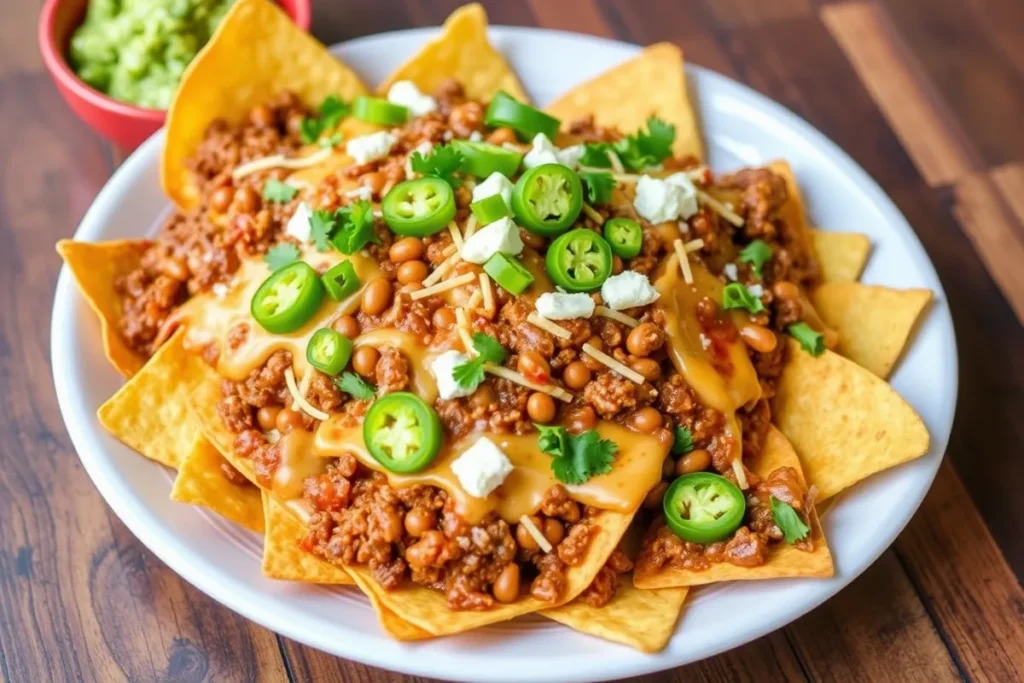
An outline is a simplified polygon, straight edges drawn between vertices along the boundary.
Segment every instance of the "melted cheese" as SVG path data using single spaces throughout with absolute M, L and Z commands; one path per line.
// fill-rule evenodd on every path
M 368 468 L 385 473 L 391 485 L 402 488 L 418 485 L 431 485 L 445 490 L 454 499 L 457 512 L 471 523 L 476 523 L 492 510 L 508 523 L 515 523 L 522 515 L 536 512 L 549 488 L 558 483 L 551 470 L 551 456 L 539 451 L 537 435 L 511 435 L 489 434 L 489 438 L 503 450 L 513 465 L 513 470 L 499 487 L 485 498 L 475 498 L 464 491 L 450 465 L 482 435 L 476 432 L 454 442 L 444 444 L 441 452 L 429 468 L 419 473 L 403 474 L 388 472 L 368 453 L 363 440 L 361 426 L 344 426 L 341 418 L 336 416 L 321 424 L 315 435 L 314 452 L 320 457 L 335 457 L 349 452 Z M 580 485 L 566 487 L 573 500 L 602 509 L 630 513 L 637 509 L 650 489 L 660 480 L 662 464 L 669 450 L 653 437 L 631 431 L 614 423 L 602 422 L 597 428 L 601 438 L 615 441 L 619 447 L 610 473 L 597 476 Z

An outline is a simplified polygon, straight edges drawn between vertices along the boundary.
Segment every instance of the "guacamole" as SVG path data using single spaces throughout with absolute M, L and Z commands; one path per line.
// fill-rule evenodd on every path
M 82 80 L 113 98 L 144 107 L 163 109 L 168 107 L 185 68 L 208 40 L 233 0 L 90 0 L 85 19 L 72 36 L 69 54 L 71 65 Z

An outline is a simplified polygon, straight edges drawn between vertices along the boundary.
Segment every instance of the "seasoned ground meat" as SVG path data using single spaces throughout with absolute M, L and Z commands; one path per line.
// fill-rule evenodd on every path
M 590 585 L 579 595 L 578 599 L 593 607 L 601 607 L 607 604 L 613 597 L 617 588 L 620 574 L 630 571 L 633 567 L 632 561 L 620 550 L 616 549 L 599 571 Z
M 385 394 L 405 390 L 409 384 L 410 378 L 409 363 L 403 354 L 395 348 L 385 347 L 380 350 L 381 355 L 376 365 L 375 374 L 378 388 Z

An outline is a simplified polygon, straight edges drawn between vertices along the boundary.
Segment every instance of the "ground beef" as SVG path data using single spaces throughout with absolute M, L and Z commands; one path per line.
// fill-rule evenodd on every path
M 378 388 L 385 394 L 404 390 L 408 387 L 410 380 L 410 370 L 408 361 L 400 351 L 391 347 L 384 347 L 380 349 L 381 356 L 376 365 L 375 373 Z
M 620 550 L 616 549 L 612 554 L 587 588 L 577 598 L 592 607 L 602 607 L 610 601 L 614 595 L 618 585 L 618 578 L 620 574 L 630 571 L 633 566 L 632 561 Z

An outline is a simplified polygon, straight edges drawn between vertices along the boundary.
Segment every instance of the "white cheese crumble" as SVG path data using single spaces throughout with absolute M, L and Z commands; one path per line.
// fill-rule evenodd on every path
M 391 149 L 397 141 L 397 136 L 387 131 L 379 131 L 370 134 L 357 137 L 348 141 L 346 145 L 346 152 L 359 164 L 363 164 L 386 157 L 390 153 Z
M 487 179 L 475 186 L 472 191 L 472 201 L 477 202 L 496 194 L 500 194 L 511 210 L 511 197 L 513 189 L 513 185 L 509 179 L 499 172 L 493 172 Z
M 217 282 L 212 287 L 212 291 L 214 295 L 217 299 L 221 299 L 225 298 L 229 291 L 229 287 L 225 284 L 221 282 Z
M 755 297 L 760 298 L 764 295 L 764 287 L 760 284 L 753 284 L 747 286 L 748 292 Z
M 698 209 L 696 189 L 686 173 L 676 173 L 663 180 L 646 175 L 642 176 L 637 184 L 634 206 L 640 216 L 652 223 L 660 223 L 681 219 L 686 219 L 696 214 Z
M 390 87 L 387 97 L 388 101 L 406 107 L 415 116 L 422 116 L 437 110 L 438 106 L 437 101 L 432 97 L 421 92 L 412 81 L 405 80 L 396 82 Z
M 286 226 L 285 232 L 303 243 L 309 242 L 311 235 L 311 226 L 310 221 L 312 213 L 309 207 L 304 201 L 297 206 L 296 210 L 289 220 Z
M 483 136 L 480 131 L 475 130 L 470 133 L 469 140 L 475 142 L 479 142 L 483 140 Z
M 728 263 L 723 266 L 723 272 L 730 281 L 738 281 L 738 266 L 734 263 Z
M 595 304 L 593 300 L 588 294 L 580 293 L 547 292 L 540 295 L 536 301 L 535 307 L 537 312 L 541 317 L 551 320 L 563 320 L 577 318 L 589 318 L 594 314 Z
M 461 257 L 468 262 L 476 264 L 483 264 L 493 255 L 500 252 L 511 255 L 516 255 L 522 252 L 524 245 L 521 239 L 518 226 L 508 217 L 504 217 L 478 230 L 465 241 L 460 252 Z
M 487 437 L 481 437 L 451 464 L 451 468 L 465 491 L 474 497 L 485 498 L 501 484 L 512 470 L 513 465 L 503 451 Z
M 563 149 L 558 149 L 544 133 L 537 133 L 532 142 L 532 148 L 528 151 L 523 160 L 523 165 L 528 169 L 539 165 L 553 163 L 564 165 L 574 169 L 585 151 L 583 145 L 576 145 Z
M 469 356 L 456 350 L 450 350 L 443 353 L 433 360 L 430 367 L 435 379 L 440 397 L 445 400 L 467 396 L 473 393 L 473 388 L 463 388 L 455 380 L 453 374 L 455 367 L 469 361 Z
M 345 192 L 343 194 L 346 198 L 350 198 L 369 201 L 372 198 L 373 192 L 372 188 L 364 185 Z
M 605 305 L 614 310 L 621 310 L 649 304 L 657 300 L 660 294 L 651 284 L 646 276 L 635 271 L 628 270 L 608 278 L 601 287 L 601 295 Z

